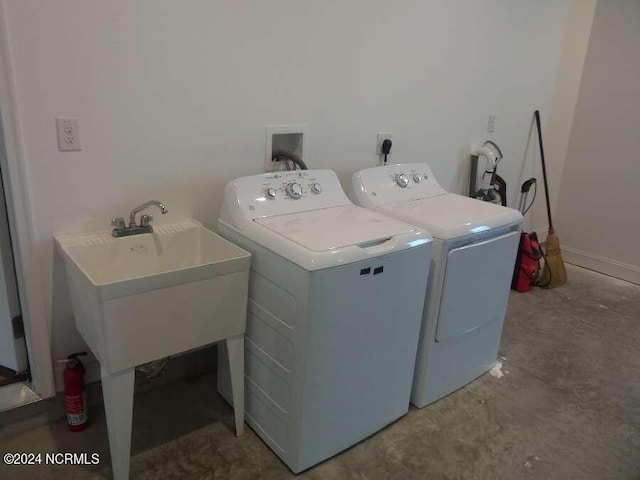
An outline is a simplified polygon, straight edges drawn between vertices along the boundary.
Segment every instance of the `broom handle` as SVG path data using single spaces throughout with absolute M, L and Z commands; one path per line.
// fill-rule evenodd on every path
M 549 227 L 549 233 L 554 233 L 554 232 L 550 207 L 549 192 L 546 169 L 546 165 L 543 144 L 541 126 L 540 118 L 540 114 L 537 109 L 534 114 L 537 127 L 539 144 L 541 159 L 545 192 L 547 212 Z

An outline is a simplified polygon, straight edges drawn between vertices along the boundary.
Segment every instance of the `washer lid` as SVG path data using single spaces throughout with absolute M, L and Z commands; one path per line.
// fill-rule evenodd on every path
M 319 252 L 350 246 L 364 247 L 404 234 L 418 230 L 417 228 L 381 214 L 353 205 L 345 205 L 323 209 L 255 219 L 254 221 L 305 248 L 312 251 Z
M 521 222 L 523 218 L 519 211 L 513 209 L 455 194 L 448 193 L 432 197 L 381 206 L 378 210 L 425 229 L 435 237 L 444 240 L 476 234 L 489 230 Z

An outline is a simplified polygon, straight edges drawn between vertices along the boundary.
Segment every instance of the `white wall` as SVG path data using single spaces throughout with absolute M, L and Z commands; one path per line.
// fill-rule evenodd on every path
M 559 197 L 557 227 L 565 258 L 570 261 L 616 276 L 640 283 L 640 224 L 638 210 L 640 203 L 640 57 L 638 50 L 640 43 L 640 3 L 636 0 L 609 0 L 598 2 L 592 28 Z
M 466 192 L 469 147 L 490 137 L 499 143 L 506 155 L 500 172 L 510 184 L 510 204 L 514 204 L 520 182 L 531 174 L 533 164 L 523 165 L 533 109 L 549 112 L 570 0 L 482 0 L 405 0 L 391 4 L 378 0 L 169 1 L 5 0 L 9 43 L 17 93 L 17 102 L 37 238 L 37 256 L 47 275 L 43 282 L 52 323 L 53 356 L 58 359 L 84 346 L 73 325 L 60 264 L 54 264 L 52 235 L 62 230 L 106 228 L 111 217 L 126 214 L 132 206 L 156 196 L 176 214 L 189 214 L 214 228 L 224 184 L 234 177 L 262 172 L 266 124 L 309 123 L 310 132 L 309 166 L 335 169 L 345 184 L 354 170 L 375 165 L 376 132 L 394 132 L 393 161 L 428 160 L 444 187 Z M 83 151 L 65 154 L 57 152 L 54 119 L 57 115 L 80 117 Z M 484 134 L 488 113 L 497 114 L 496 133 Z
M 563 45 L 553 93 L 550 113 L 546 119 L 542 118 L 543 123 L 542 128 L 549 183 L 549 194 L 552 213 L 556 213 L 561 182 L 578 95 L 597 0 L 572 0 L 570 7 L 564 33 Z M 537 131 L 533 127 L 529 160 L 535 164 L 535 175 L 539 182 L 540 190 L 533 211 L 532 220 L 533 228 L 541 233 L 547 231 L 548 223 L 545 200 L 543 194 L 543 182 L 537 136 Z

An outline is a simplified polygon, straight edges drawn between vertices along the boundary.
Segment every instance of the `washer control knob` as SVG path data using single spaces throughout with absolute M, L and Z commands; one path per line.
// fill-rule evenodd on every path
M 266 197 L 270 199 L 275 199 L 277 194 L 277 192 L 273 187 L 272 189 L 271 187 L 266 189 Z
M 302 196 L 302 188 L 300 184 L 294 182 L 286 185 L 285 190 L 288 196 L 294 199 L 300 199 Z
M 403 188 L 407 187 L 407 186 L 409 182 L 409 178 L 405 174 L 401 173 L 402 174 L 397 174 L 395 177 L 395 181 L 397 185 Z
M 419 174 L 417 173 L 413 175 L 413 181 L 416 183 L 420 183 L 422 180 L 422 176 Z
M 313 183 L 311 186 L 311 191 L 316 194 L 318 194 L 322 193 L 323 190 L 321 184 L 317 183 Z

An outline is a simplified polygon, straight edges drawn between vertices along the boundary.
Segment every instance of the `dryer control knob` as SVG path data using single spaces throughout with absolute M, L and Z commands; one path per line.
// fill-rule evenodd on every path
M 421 175 L 416 173 L 416 174 L 413 175 L 413 179 L 415 183 L 420 183 L 422 179 L 422 177 Z
M 407 187 L 407 186 L 409 182 L 407 175 L 403 174 L 397 174 L 395 177 L 396 184 L 401 187 L 403 188 Z
M 300 199 L 302 196 L 302 188 L 300 184 L 293 182 L 295 183 L 289 183 L 285 188 L 287 195 L 294 199 Z
M 311 189 L 313 193 L 318 194 L 322 193 L 323 190 L 321 184 L 317 183 L 313 183 L 311 186 Z
M 275 199 L 277 194 L 276 190 L 273 188 L 267 188 L 266 193 L 267 198 L 271 199 Z

